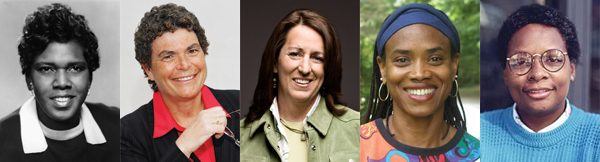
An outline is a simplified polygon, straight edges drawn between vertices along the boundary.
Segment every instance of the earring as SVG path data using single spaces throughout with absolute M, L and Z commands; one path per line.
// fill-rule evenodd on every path
M 454 90 L 454 94 L 451 94 L 453 93 L 451 90 L 451 93 L 450 97 L 457 97 L 458 95 L 458 84 L 457 79 L 458 81 L 458 77 L 459 76 L 455 75 L 455 78 L 453 82 L 454 87 L 453 92 Z
M 32 82 L 30 82 L 29 81 L 28 86 L 30 93 L 31 96 L 35 96 L 34 90 L 32 89 L 34 89 L 33 86 Z
M 388 100 L 389 96 L 389 92 L 386 91 L 387 93 L 385 97 L 386 98 L 382 98 L 380 97 L 384 95 L 381 95 L 381 91 L 383 88 L 384 83 L 382 82 L 379 87 L 378 94 L 378 98 L 380 101 L 384 101 Z M 380 82 L 381 81 L 384 79 L 380 78 Z
M 570 79 L 572 81 L 574 81 L 575 77 L 574 79 L 574 76 L 571 76 Z
M 273 77 L 273 89 L 276 89 L 277 87 L 277 81 L 276 77 Z

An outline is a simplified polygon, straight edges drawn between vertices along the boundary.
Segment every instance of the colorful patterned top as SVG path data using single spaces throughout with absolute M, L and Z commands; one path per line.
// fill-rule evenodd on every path
M 480 150 L 479 152 L 480 141 L 463 130 L 459 129 L 451 140 L 446 144 L 440 147 L 434 148 L 417 148 L 403 144 L 394 139 L 390 133 L 384 126 L 382 119 L 378 119 L 360 126 L 360 132 L 360 162 L 390 162 L 388 161 L 400 162 L 404 161 L 409 162 L 424 162 L 431 161 L 435 162 L 474 161 L 480 158 Z

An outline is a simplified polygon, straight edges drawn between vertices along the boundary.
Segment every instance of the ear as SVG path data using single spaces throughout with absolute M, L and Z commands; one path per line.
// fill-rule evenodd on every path
M 570 80 L 573 81 L 575 80 L 576 74 L 576 66 L 575 64 L 571 62 L 570 64 L 569 64 L 571 68 L 569 69 L 571 69 L 570 74 Z
M 33 84 L 31 78 L 28 76 L 25 77 L 26 81 L 26 85 L 28 89 L 29 90 L 33 90 L 33 86 L 31 85 L 30 84 L 30 83 Z
M 380 73 L 383 80 L 382 81 L 383 84 L 387 83 L 386 82 L 386 78 L 384 70 L 385 68 L 385 61 L 382 57 L 378 56 L 377 55 L 376 61 L 377 59 L 377 64 L 379 68 Z M 375 79 L 380 79 L 378 78 L 372 78 Z
M 155 80 L 152 72 L 150 67 L 148 65 L 142 64 L 142 66 L 141 64 L 142 68 L 146 74 L 148 78 L 148 79 L 153 81 Z

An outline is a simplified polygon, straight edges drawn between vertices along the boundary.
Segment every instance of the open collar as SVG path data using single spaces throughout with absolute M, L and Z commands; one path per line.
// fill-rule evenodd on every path
M 155 91 L 153 95 L 153 101 L 154 113 L 153 111 L 154 119 L 154 125 L 153 138 L 158 138 L 163 136 L 173 129 L 177 129 L 179 132 L 183 132 L 185 129 L 176 122 L 170 113 L 159 91 Z M 205 109 L 209 109 L 215 107 L 221 107 L 221 105 L 207 86 L 203 85 L 201 89 L 201 99 Z M 227 119 L 231 117 L 229 113 L 223 108 L 223 111 L 225 111 Z
M 333 116 L 326 108 L 326 100 L 320 97 L 313 106 L 309 112 L 307 116 L 306 122 L 314 126 L 317 131 L 322 135 L 326 135 L 330 126 Z M 261 118 L 250 125 L 250 133 L 251 137 L 255 134 L 257 130 L 266 124 L 274 125 L 274 118 L 273 112 L 268 112 L 272 110 L 273 104 L 271 108 L 261 116 Z M 275 99 L 273 103 L 277 103 Z
M 35 97 L 30 97 L 21 107 L 19 111 L 20 120 L 21 136 L 24 154 L 37 153 L 44 152 L 48 146 L 45 135 L 43 133 L 37 113 Z M 81 121 L 83 125 L 83 130 L 87 143 L 95 145 L 96 144 L 101 144 L 107 142 L 100 128 L 96 122 L 89 109 L 85 104 L 82 104 L 81 109 Z

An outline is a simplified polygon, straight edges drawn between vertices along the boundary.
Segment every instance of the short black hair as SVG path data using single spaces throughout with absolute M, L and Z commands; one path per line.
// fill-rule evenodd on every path
M 134 36 L 136 59 L 141 65 L 151 67 L 152 43 L 156 38 L 167 32 L 173 32 L 178 29 L 186 29 L 195 33 L 202 49 L 205 55 L 208 54 L 208 49 L 209 43 L 207 40 L 205 33 L 196 16 L 184 7 L 171 3 L 170 3 L 159 6 L 155 6 L 148 12 L 146 12 L 140 23 Z M 153 90 L 157 92 L 158 88 L 154 81 L 148 79 L 148 82 Z M 147 78 L 147 75 L 144 70 L 144 74 Z
M 34 61 L 47 47 L 52 42 L 66 43 L 73 40 L 75 41 L 84 49 L 83 54 L 88 66 L 90 77 L 90 82 L 92 79 L 92 72 L 99 68 L 100 64 L 98 49 L 98 42 L 96 37 L 87 24 L 85 17 L 81 15 L 73 13 L 70 7 L 59 3 L 54 3 L 40 7 L 33 13 L 27 16 L 18 47 L 18 53 L 20 57 L 20 62 L 23 74 L 28 78 L 30 77 L 31 67 Z
M 576 31 L 574 24 L 561 13 L 557 10 L 550 7 L 537 4 L 530 4 L 532 5 L 523 6 L 509 16 L 504 22 L 500 30 L 498 37 L 499 52 L 497 55 L 503 65 L 502 67 L 506 67 L 506 58 L 509 42 L 515 33 L 520 29 L 529 24 L 540 24 L 556 28 L 558 30 L 566 44 L 568 56 L 572 62 L 577 63 L 580 53 L 580 49 Z

